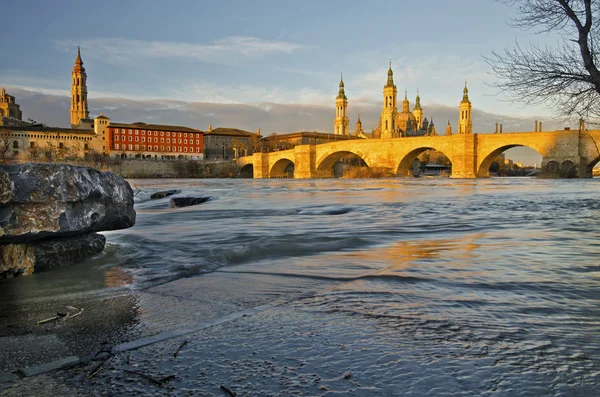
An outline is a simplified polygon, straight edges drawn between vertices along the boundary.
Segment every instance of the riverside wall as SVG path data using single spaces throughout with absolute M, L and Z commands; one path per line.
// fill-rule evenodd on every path
M 239 174 L 239 169 L 235 161 L 216 161 L 178 160 L 165 161 L 157 160 L 143 160 L 137 159 L 115 160 L 104 160 L 100 162 L 86 161 L 72 162 L 77 165 L 87 165 L 105 171 L 110 171 L 121 177 L 133 179 L 154 178 L 236 178 Z

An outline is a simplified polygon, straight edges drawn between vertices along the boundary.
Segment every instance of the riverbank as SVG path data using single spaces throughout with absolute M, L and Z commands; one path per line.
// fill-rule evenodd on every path
M 14 330 L 22 320 L 35 332 L 23 345 L 34 359 L 54 340 L 56 354 L 85 355 L 86 339 L 92 356 L 109 345 L 115 357 L 100 352 L 97 361 L 0 386 L 9 395 L 90 395 L 225 395 L 221 384 L 239 395 L 341 395 L 353 390 L 354 395 L 455 395 L 595 395 L 600 379 L 599 368 L 600 298 L 597 234 L 600 184 L 598 179 L 560 181 L 525 178 L 494 178 L 482 180 L 455 180 L 447 178 L 406 179 L 264 180 L 218 179 L 129 181 L 142 191 L 177 189 L 181 196 L 209 196 L 215 199 L 194 207 L 169 208 L 169 198 L 136 202 L 137 219 L 134 228 L 106 233 L 107 247 L 101 256 L 72 267 L 0 283 L 1 312 L 8 349 L 23 336 Z M 37 327 L 32 325 L 67 305 L 85 309 L 81 316 Z M 140 339 L 159 334 L 154 344 L 140 346 Z M 109 336 L 93 329 L 119 329 Z M 98 374 L 86 378 L 107 357 Z M 117 347 L 124 342 L 133 342 L 126 351 Z

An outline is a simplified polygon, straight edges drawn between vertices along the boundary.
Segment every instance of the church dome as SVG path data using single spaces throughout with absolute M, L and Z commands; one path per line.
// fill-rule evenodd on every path
M 417 125 L 416 118 L 411 112 L 400 112 L 397 117 L 397 122 L 398 126 L 401 130 L 405 132 L 409 130 L 415 130 L 417 129 Z

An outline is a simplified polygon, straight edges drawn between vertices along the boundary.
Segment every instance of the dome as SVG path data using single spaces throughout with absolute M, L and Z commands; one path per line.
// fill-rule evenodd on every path
M 398 114 L 397 119 L 397 124 L 400 129 L 405 132 L 408 130 L 415 130 L 417 125 L 416 118 L 411 112 L 402 112 Z

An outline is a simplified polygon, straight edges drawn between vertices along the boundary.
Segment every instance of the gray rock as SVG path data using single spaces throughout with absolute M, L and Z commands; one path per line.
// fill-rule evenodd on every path
M 169 190 L 165 191 L 162 191 L 156 192 L 150 195 L 150 198 L 153 199 L 159 199 L 167 197 L 172 195 L 177 194 L 181 192 L 180 190 Z
M 170 207 L 175 208 L 191 206 L 201 204 L 208 201 L 212 200 L 213 198 L 209 196 L 202 196 L 200 197 L 179 197 L 170 199 Z
M 19 243 L 45 239 L 50 237 L 69 236 L 107 230 L 123 229 L 134 225 L 136 216 L 133 206 L 133 191 L 125 180 L 109 172 L 103 172 L 87 167 L 79 167 L 62 164 L 21 164 L 19 165 L 0 165 L 0 244 Z
M 106 240 L 103 235 L 94 233 L 75 236 L 54 238 L 23 244 L 14 244 L 0 245 L 0 278 L 9 278 L 17 276 L 23 276 L 58 267 L 72 265 L 86 258 L 100 253 L 104 248 Z

